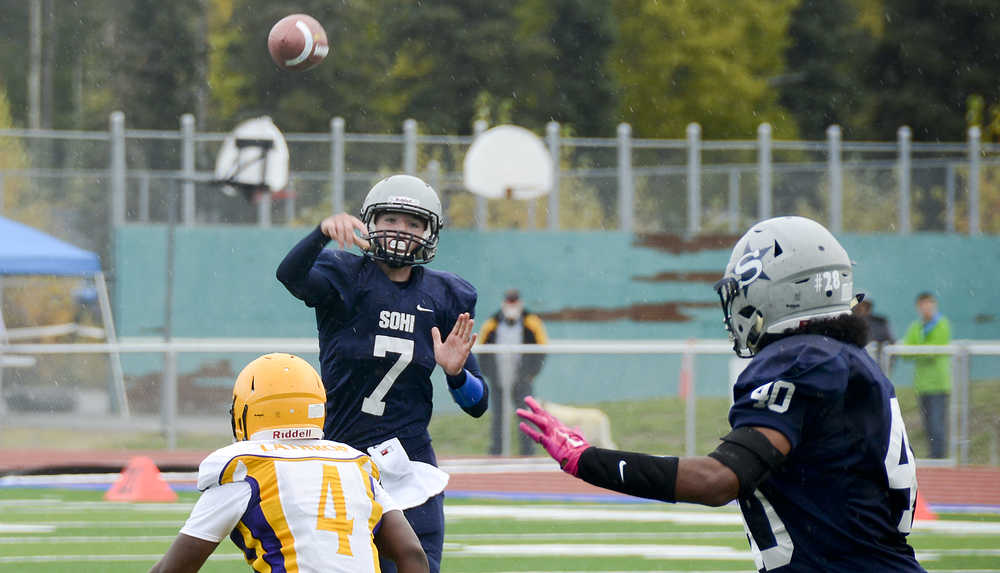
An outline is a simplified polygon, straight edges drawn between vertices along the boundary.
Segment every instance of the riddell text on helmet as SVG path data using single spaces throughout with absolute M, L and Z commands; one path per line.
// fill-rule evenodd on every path
M 311 429 L 289 429 L 285 430 L 274 430 L 272 434 L 272 439 L 296 439 L 312 437 L 313 433 Z

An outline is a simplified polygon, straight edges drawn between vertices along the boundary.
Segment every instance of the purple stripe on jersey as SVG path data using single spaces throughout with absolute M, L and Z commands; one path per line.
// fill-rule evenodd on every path
M 248 562 L 252 563 L 256 560 L 257 554 L 255 550 L 246 546 L 243 536 L 237 527 L 230 534 L 230 538 L 237 547 L 244 555 Z M 260 503 L 259 487 L 256 481 L 250 478 L 246 481 L 251 487 L 252 490 L 251 497 L 248 503 L 248 508 L 252 506 L 256 506 Z
M 382 518 L 384 514 L 381 516 L 372 531 L 372 535 L 373 537 L 377 535 L 382 525 Z M 372 493 L 372 502 L 376 503 L 374 498 L 375 484 L 375 480 L 373 476 L 370 475 L 368 476 Z
M 267 521 L 260 506 L 260 491 L 258 482 L 253 478 L 248 476 L 245 481 L 251 485 L 252 495 L 248 507 L 241 520 L 243 524 L 247 527 L 254 538 L 260 541 L 264 553 L 263 558 L 270 565 L 272 573 L 286 573 L 284 557 L 281 551 L 281 544 L 271 525 Z

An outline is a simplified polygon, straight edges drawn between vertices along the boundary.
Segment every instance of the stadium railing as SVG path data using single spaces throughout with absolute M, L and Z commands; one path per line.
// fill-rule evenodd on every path
M 122 386 L 110 380 L 106 387 L 108 404 L 106 417 L 87 414 L 85 420 L 70 410 L 63 415 L 43 411 L 35 415 L 20 413 L 9 407 L 9 393 L 2 387 L 4 363 L 0 362 L 0 397 L 6 396 L 7 400 L 0 399 L 0 432 L 17 427 L 79 427 L 117 429 L 158 429 L 165 436 L 167 448 L 175 449 L 181 420 L 178 411 L 178 357 L 184 354 L 222 354 L 229 353 L 255 355 L 271 352 L 290 352 L 315 358 L 319 351 L 316 339 L 281 338 L 261 339 L 176 339 L 169 341 L 149 339 L 134 339 L 111 343 L 83 343 L 61 344 L 21 343 L 0 345 L 0 357 L 30 357 L 34 360 L 53 355 L 102 355 L 109 360 L 116 356 L 147 354 L 163 356 L 162 369 L 152 385 L 158 392 L 158 419 L 134 414 L 120 402 L 129 399 L 114 390 Z M 679 396 L 684 402 L 684 455 L 696 455 L 697 400 L 699 396 L 694 356 L 728 357 L 735 361 L 730 342 L 723 340 L 692 340 L 554 340 L 545 345 L 514 345 L 480 344 L 473 349 L 476 354 L 504 353 L 593 356 L 635 356 L 640 355 L 681 357 L 681 369 L 676 375 L 681 378 L 688 376 L 690 391 L 661 392 Z M 953 387 L 950 402 L 949 458 L 942 460 L 921 460 L 930 465 L 965 465 L 970 463 L 971 431 L 982 429 L 972 427 L 974 401 L 971 390 L 973 385 L 970 363 L 974 357 L 1000 357 L 1000 341 L 958 340 L 949 345 L 935 346 L 886 345 L 882 348 L 884 365 L 889 366 L 895 357 L 926 355 L 952 355 Z M 740 370 L 730 367 L 727 374 L 731 386 Z M 207 427 L 218 428 L 220 417 L 216 411 Z M 654 378 L 671 378 L 675 373 L 651 372 Z M 232 387 L 223 379 L 220 387 L 224 394 Z M 567 403 L 574 403 L 580 396 L 565 396 Z M 990 460 L 996 456 L 995 436 Z M 192 421 L 186 418 L 183 422 L 187 429 Z M 118 371 L 108 367 L 108 373 Z

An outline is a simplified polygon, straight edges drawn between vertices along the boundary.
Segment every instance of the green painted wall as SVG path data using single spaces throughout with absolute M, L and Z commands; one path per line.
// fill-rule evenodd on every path
M 635 279 L 663 272 L 699 272 L 720 275 L 729 255 L 729 247 L 676 254 L 638 245 L 634 235 L 617 232 L 483 232 L 446 230 L 433 267 L 457 272 L 478 287 L 480 298 L 476 313 L 482 317 L 494 312 L 505 288 L 520 287 L 529 308 L 544 312 L 583 307 L 619 309 L 632 305 L 667 302 L 708 303 L 708 308 L 681 307 L 687 322 L 637 322 L 623 319 L 606 322 L 546 322 L 552 339 L 645 339 L 723 338 L 721 316 L 711 282 L 650 282 Z M 176 228 L 173 330 L 174 337 L 310 337 L 315 335 L 314 313 L 285 291 L 274 277 L 276 267 L 289 248 L 310 230 L 306 228 L 219 227 Z M 913 300 L 923 289 L 939 294 L 942 311 L 952 319 L 955 338 L 1000 339 L 1000 311 L 994 310 L 995 291 L 1000 279 L 1000 238 L 929 234 L 902 237 L 894 235 L 845 235 L 841 241 L 856 263 L 856 289 L 868 293 L 876 301 L 876 313 L 887 315 L 898 337 L 914 317 Z M 538 394 L 579 402 L 669 394 L 675 392 L 678 359 L 666 357 L 552 356 L 537 384 Z M 119 336 L 161 336 L 164 321 L 166 228 L 162 226 L 125 226 L 116 233 L 114 300 Z M 701 357 L 696 366 L 699 393 L 719 394 L 725 391 L 728 358 Z M 158 357 L 130 356 L 126 358 L 126 372 L 140 374 L 160 368 Z M 216 356 L 182 356 L 181 371 L 196 368 L 199 362 Z M 976 359 L 973 372 L 993 370 L 990 359 Z M 232 357 L 234 368 L 253 358 L 252 354 Z M 899 370 L 896 383 L 907 384 L 905 367 Z M 445 397 L 436 404 L 451 404 Z

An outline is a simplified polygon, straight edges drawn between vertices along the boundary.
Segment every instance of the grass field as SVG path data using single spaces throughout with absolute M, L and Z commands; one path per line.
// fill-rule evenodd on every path
M 650 503 L 615 504 L 541 503 L 452 498 L 446 503 L 447 531 L 443 572 L 476 572 L 752 571 L 744 534 L 734 508 L 711 509 Z M 0 488 L 0 571 L 27 571 L 43 573 L 116 573 L 148 570 L 169 545 L 197 496 L 192 492 L 180 492 L 181 501 L 171 504 L 121 504 L 101 501 L 102 492 L 93 490 Z M 1000 516 L 942 515 L 938 521 L 919 524 L 910 539 L 925 567 L 931 571 L 1000 571 Z M 248 570 L 235 548 L 227 539 L 202 571 L 217 573 Z

